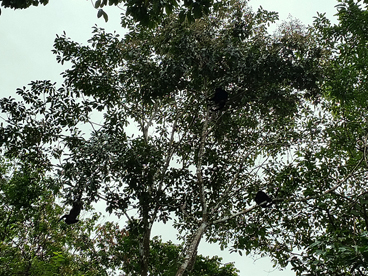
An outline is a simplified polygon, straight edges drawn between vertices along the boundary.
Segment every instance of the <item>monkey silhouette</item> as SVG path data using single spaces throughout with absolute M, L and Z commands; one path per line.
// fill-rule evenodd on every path
M 83 205 L 81 201 L 76 201 L 78 202 L 73 202 L 73 206 L 69 213 L 69 214 L 63 216 L 58 220 L 60 221 L 64 219 L 65 223 L 69 225 L 72 224 L 77 223 L 79 220 L 77 218 L 80 213 L 81 210 Z
M 228 93 L 224 90 L 221 88 L 216 88 L 215 92 L 213 96 L 213 97 L 208 99 L 209 101 L 213 101 L 214 105 L 218 108 L 212 109 L 212 111 L 215 111 L 223 109 L 228 99 Z
M 272 205 L 272 200 L 266 193 L 262 191 L 258 191 L 258 193 L 256 195 L 255 200 L 257 204 L 264 208 L 269 207 Z

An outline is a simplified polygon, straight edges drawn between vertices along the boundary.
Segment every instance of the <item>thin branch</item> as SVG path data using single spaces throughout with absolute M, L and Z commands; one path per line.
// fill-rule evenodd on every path
M 169 166 L 170 162 L 175 150 L 173 146 L 174 140 L 175 129 L 176 129 L 178 117 L 176 118 L 175 119 L 174 124 L 173 124 L 170 138 L 169 145 L 169 152 L 166 158 L 165 164 L 163 170 L 158 169 L 155 174 L 154 178 L 156 178 L 160 171 L 162 172 L 161 175 L 165 174 L 166 171 Z M 158 188 L 159 191 L 162 190 L 163 181 L 161 181 Z
M 361 159 L 356 165 L 350 173 L 340 181 L 333 187 L 329 189 L 322 193 L 324 195 L 332 192 L 342 185 L 345 181 L 353 175 L 356 170 L 360 165 L 362 163 L 363 159 Z M 303 201 L 309 200 L 310 199 L 315 197 L 306 197 Z M 300 201 L 302 201 L 301 199 Z
M 133 223 L 133 221 L 129 215 L 127 214 L 126 210 L 121 210 L 126 217 L 130 223 Z M 105 201 L 106 203 L 107 201 L 107 199 L 103 196 L 99 194 L 97 194 L 97 197 Z
M 223 218 L 213 221 L 211 224 L 216 224 L 227 221 L 228 220 L 238 216 L 244 214 L 248 213 L 257 207 L 261 207 L 257 205 L 253 205 L 253 206 L 236 213 L 228 216 L 223 217 Z
M 230 184 L 227 187 L 224 193 L 222 194 L 224 195 L 221 200 L 219 200 L 215 207 L 212 209 L 215 211 L 220 207 L 225 199 L 225 196 L 232 190 L 236 183 L 236 181 L 238 177 L 244 166 L 244 164 L 246 160 L 251 154 L 252 153 L 261 146 L 263 144 L 254 146 L 254 148 L 248 151 L 246 155 L 243 157 L 241 161 L 238 169 Z M 263 165 L 267 160 L 266 158 L 265 161 L 264 160 Z M 237 190 L 233 193 L 235 193 L 239 190 Z M 256 169 L 255 167 L 254 169 Z
M 205 140 L 207 136 L 208 132 L 207 126 L 208 128 L 209 114 L 209 108 L 207 107 L 206 115 L 203 126 L 199 151 L 198 156 L 198 162 L 196 168 L 196 173 L 200 190 L 200 199 L 202 207 L 202 214 L 204 218 L 207 214 L 207 205 L 205 197 L 204 185 L 203 184 L 202 173 L 201 168 L 202 170 L 202 161 L 204 152 Z
M 352 176 L 361 163 L 362 163 L 363 159 L 361 159 L 358 163 L 348 175 L 341 180 L 333 187 L 323 192 L 321 195 L 325 195 L 332 192 L 342 185 L 346 180 Z M 259 206 L 257 205 L 253 205 L 253 206 L 236 213 L 222 218 L 211 222 L 213 223 L 211 224 L 216 224 L 227 221 L 228 220 L 243 214 L 245 214 L 251 211 L 255 208 Z M 302 198 L 294 200 L 290 199 L 288 199 L 289 202 L 304 202 L 309 200 L 319 198 L 315 196 L 310 196 L 308 197 Z M 282 201 L 286 200 L 285 198 L 277 198 L 273 199 L 273 202 Z

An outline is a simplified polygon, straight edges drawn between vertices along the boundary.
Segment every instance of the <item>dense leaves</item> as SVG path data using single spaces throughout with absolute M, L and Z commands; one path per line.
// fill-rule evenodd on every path
M 8 98 L 0 99 L 0 107 L 7 117 L 0 136 L 4 154 L 34 164 L 35 168 L 55 170 L 63 184 L 62 193 L 68 203 L 81 196 L 87 205 L 104 200 L 108 212 L 128 220 L 123 246 L 137 249 L 129 257 L 114 250 L 110 255 L 124 261 L 124 270 L 142 275 L 158 274 L 166 269 L 154 264 L 163 263 L 157 249 L 163 243 L 151 238 L 152 225 L 158 221 L 165 223 L 170 219 L 184 242 L 184 247 L 173 247 L 169 242 L 165 250 L 180 251 L 178 262 L 167 266 L 171 274 L 181 275 L 194 273 L 214 275 L 223 269 L 227 276 L 235 272 L 231 266 L 198 272 L 201 258 L 196 258 L 198 245 L 203 238 L 236 252 L 268 254 L 281 268 L 290 264 L 299 276 L 306 271 L 312 275 L 359 275 L 365 273 L 366 249 L 364 244 L 368 223 L 366 208 L 367 139 L 366 108 L 365 85 L 355 85 L 352 75 L 365 77 L 364 65 L 351 52 L 358 53 L 363 61 L 365 54 L 365 35 L 358 31 L 360 24 L 353 19 L 366 13 L 350 1 L 338 8 L 342 25 L 332 27 L 322 15 L 316 19 L 315 28 L 306 29 L 297 21 L 284 22 L 273 37 L 266 32 L 267 23 L 276 21 L 277 14 L 260 9 L 254 13 L 242 2 L 227 2 L 212 14 L 192 22 L 179 20 L 183 15 L 182 10 L 176 9 L 162 19 L 156 28 L 148 29 L 125 20 L 130 32 L 123 38 L 95 27 L 88 46 L 70 40 L 65 34 L 56 37 L 53 51 L 59 62 L 72 64 L 63 74 L 65 81 L 61 88 L 48 81 L 36 81 L 17 91 L 23 102 Z M 208 102 L 217 88 L 226 90 L 229 96 L 224 108 L 214 112 Z M 259 208 L 253 200 L 259 190 L 263 190 L 275 200 L 270 208 Z M 206 265 L 218 264 L 216 259 L 208 259 Z M 59 165 L 52 164 L 55 157 L 60 159 Z M 346 242 L 355 250 L 347 249 Z
M 223 4 L 221 1 L 203 0 L 187 0 L 183 2 L 172 0 L 163 1 L 153 0 L 148 1 L 136 0 L 95 0 L 92 6 L 99 11 L 97 11 L 97 18 L 103 17 L 106 22 L 108 21 L 108 15 L 103 8 L 107 6 L 116 6 L 125 11 L 125 17 L 123 18 L 123 22 L 131 20 L 138 23 L 143 26 L 149 27 L 153 27 L 160 23 L 163 17 L 168 14 L 172 14 L 175 9 L 182 7 L 179 18 L 182 21 L 187 20 L 191 22 L 201 17 L 210 13 L 211 9 L 216 9 Z M 1 6 L 5 8 L 20 9 L 24 9 L 33 6 L 37 6 L 40 4 L 45 5 L 49 4 L 49 0 L 0 0 Z M 124 5 L 124 9 L 120 7 Z M 0 10 L 0 16 L 1 14 L 1 8 Z M 124 26 L 127 23 L 123 23 Z
M 332 181 L 333 173 L 330 168 L 338 168 L 334 175 L 344 175 L 329 192 L 328 196 L 322 201 L 318 203 L 318 209 L 314 211 L 316 216 L 325 226 L 325 230 L 315 234 L 305 254 L 299 258 L 294 258 L 292 263 L 298 273 L 307 272 L 311 275 L 365 275 L 367 271 L 367 256 L 366 237 L 368 226 L 366 207 L 366 196 L 367 188 L 366 183 L 367 165 L 366 161 L 367 129 L 367 88 L 365 78 L 367 77 L 366 62 L 367 51 L 366 44 L 366 33 L 361 30 L 366 26 L 367 4 L 360 1 L 339 1 L 337 8 L 338 24 L 333 25 L 321 14 L 315 21 L 316 33 L 319 42 L 324 45 L 332 54 L 325 67 L 325 81 L 323 85 L 325 94 L 330 101 L 326 107 L 330 110 L 335 121 L 323 131 L 328 135 L 328 147 L 324 150 L 319 151 L 318 156 L 329 156 L 329 160 L 336 156 L 340 156 L 340 160 L 336 159 L 333 166 L 323 166 L 315 163 L 314 168 L 319 167 L 329 173 L 324 176 L 324 181 Z M 353 171 L 349 173 L 349 168 L 354 167 Z M 347 166 L 338 166 L 344 162 Z
M 48 4 L 49 0 L 1 0 L 1 6 L 6 7 L 4 8 L 23 9 L 30 7 L 31 5 L 36 6 L 37 6 L 40 4 L 44 5 Z
M 91 223 L 82 230 L 62 228 L 57 221 L 62 211 L 60 206 L 56 205 L 54 201 L 59 185 L 50 178 L 46 177 L 44 173 L 31 164 L 15 165 L 2 159 L 0 166 L 1 170 L 0 203 L 1 207 L 0 240 L 0 274 L 5 275 L 79 275 L 94 275 L 105 270 L 104 264 L 100 264 L 90 268 L 88 255 L 80 251 L 78 255 L 71 252 L 76 248 L 91 246 L 90 238 L 81 238 L 84 231 L 91 234 L 92 230 Z

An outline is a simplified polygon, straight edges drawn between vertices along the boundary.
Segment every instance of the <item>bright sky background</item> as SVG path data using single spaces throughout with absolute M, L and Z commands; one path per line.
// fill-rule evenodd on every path
M 0 19 L 0 97 L 15 96 L 16 88 L 25 86 L 32 81 L 39 80 L 47 80 L 56 81 L 60 84 L 62 80 L 60 74 L 67 68 L 56 62 L 55 56 L 51 52 L 56 34 L 62 35 L 63 31 L 74 41 L 85 44 L 91 36 L 91 27 L 96 24 L 109 32 L 117 31 L 117 33 L 124 34 L 123 30 L 120 26 L 120 15 L 122 11 L 115 7 L 109 7 L 105 9 L 109 16 L 109 20 L 106 24 L 103 19 L 97 19 L 97 12 L 89 0 L 65 0 L 61 1 L 51 0 L 47 6 L 30 7 L 24 10 L 13 10 L 1 8 L 2 12 Z M 256 10 L 261 4 L 264 9 L 278 12 L 281 20 L 286 20 L 289 14 L 299 19 L 305 24 L 312 24 L 316 12 L 325 13 L 334 23 L 333 16 L 336 12 L 335 7 L 337 0 L 252 0 L 248 3 Z M 259 276 L 291 276 L 296 274 L 289 270 L 279 271 L 273 269 L 272 264 L 268 258 L 249 257 L 236 254 L 230 254 L 226 251 L 220 251 L 217 245 L 210 245 L 202 241 L 199 248 L 199 253 L 208 256 L 217 255 L 223 257 L 223 262 L 235 262 L 236 267 L 241 271 L 240 275 Z M 153 230 L 153 235 L 161 235 L 164 241 L 175 239 L 176 232 L 163 231 L 159 224 Z

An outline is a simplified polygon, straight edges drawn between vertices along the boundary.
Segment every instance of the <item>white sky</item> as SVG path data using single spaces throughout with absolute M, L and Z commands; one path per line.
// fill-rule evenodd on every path
M 116 31 L 123 35 L 123 31 L 120 25 L 120 15 L 122 11 L 115 7 L 105 8 L 110 18 L 107 23 L 101 18 L 97 20 L 97 12 L 89 0 L 65 0 L 61 1 L 51 0 L 47 6 L 30 7 L 24 10 L 13 10 L 1 8 L 2 12 L 0 19 L 0 97 L 15 96 L 16 88 L 24 86 L 35 80 L 48 80 L 62 82 L 60 75 L 66 68 L 57 63 L 55 57 L 51 52 L 56 33 L 61 35 L 64 30 L 73 41 L 85 44 L 91 36 L 92 27 L 96 24 L 109 32 Z M 280 20 L 286 20 L 289 14 L 299 19 L 305 24 L 312 24 L 316 12 L 325 13 L 331 20 L 336 12 L 334 6 L 338 4 L 336 0 L 251 0 L 249 3 L 255 11 L 260 4 L 266 10 L 279 12 Z M 241 257 L 237 254 L 230 254 L 225 251 L 220 251 L 217 245 L 210 245 L 202 241 L 199 248 L 199 253 L 208 256 L 217 255 L 223 257 L 223 262 L 235 262 L 235 266 L 241 271 L 239 275 L 262 276 L 270 275 L 275 276 L 287 276 L 296 275 L 291 270 L 279 271 L 273 269 L 272 264 L 268 258 L 263 258 L 256 260 L 246 256 Z M 153 235 L 161 235 L 164 241 L 169 240 L 175 240 L 176 231 L 167 231 L 167 226 L 163 232 L 161 225 L 157 225 L 153 230 Z

